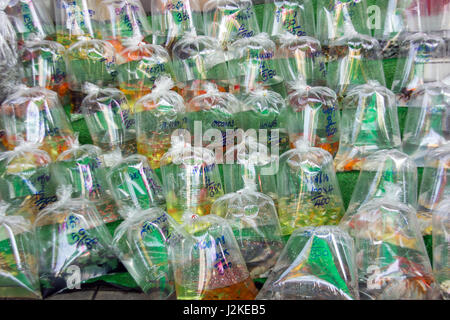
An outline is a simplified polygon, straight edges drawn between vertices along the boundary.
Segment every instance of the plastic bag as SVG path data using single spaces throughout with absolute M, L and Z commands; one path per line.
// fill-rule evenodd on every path
M 308 142 L 303 140 L 298 140 L 296 148 L 287 152 L 280 156 L 279 163 L 279 169 L 277 177 L 278 193 L 278 211 L 283 235 L 290 235 L 297 227 L 329 225 L 336 224 L 339 222 L 344 213 L 344 208 L 340 190 L 337 180 L 333 165 L 333 159 L 330 153 L 320 148 L 310 147 Z
M 50 156 L 44 151 L 38 149 L 38 146 L 28 143 L 23 143 L 11 151 L 0 153 L 0 193 L 2 200 L 10 204 L 16 209 L 18 215 L 22 215 L 27 219 L 33 222 L 39 211 L 43 210 L 46 206 L 56 200 L 55 191 L 52 184 L 51 173 L 49 167 L 51 160 Z
M 398 106 L 407 106 L 412 94 L 422 85 L 427 82 L 433 82 L 442 80 L 449 75 L 448 68 L 444 67 L 439 63 L 446 55 L 446 51 L 445 44 L 442 38 L 432 35 L 421 33 L 417 33 L 409 36 L 401 43 L 399 56 L 392 84 L 392 90 L 396 95 Z
M 120 149 L 124 155 L 131 155 L 137 153 L 136 137 L 135 120 L 134 115 L 125 96 L 120 90 L 113 88 L 100 88 L 87 82 L 83 90 L 88 94 L 83 101 L 81 107 L 85 120 L 94 144 L 101 148 L 105 152 L 109 152 L 115 149 Z
M 265 144 L 257 142 L 256 135 L 244 134 L 242 140 L 236 145 L 227 149 L 224 160 L 223 168 L 224 188 L 225 194 L 236 192 L 244 188 L 246 182 L 249 181 L 256 185 L 256 191 L 263 193 L 271 197 L 277 205 L 277 188 L 276 179 L 278 155 L 272 154 Z
M 264 8 L 263 31 L 273 38 L 286 32 L 298 37 L 305 36 L 311 36 L 315 34 L 315 23 L 314 10 L 312 1 L 308 0 L 300 2 L 288 0 L 278 1 L 274 1 L 266 0 Z
M 285 89 L 283 85 L 283 77 L 277 73 L 275 61 L 275 51 L 276 47 L 274 42 L 270 39 L 266 33 L 261 33 L 252 37 L 237 40 L 228 47 L 230 59 L 228 62 L 230 77 L 232 84 L 230 91 L 236 94 L 242 94 L 247 93 L 258 87 L 262 87 L 279 93 L 285 95 Z
M 56 30 L 57 36 L 57 41 L 67 48 L 76 42 L 80 40 L 97 39 L 101 39 L 100 29 L 101 30 L 99 17 L 97 15 L 97 8 L 100 1 L 98 0 L 56 0 L 54 5 Z
M 169 243 L 169 262 L 173 265 L 177 299 L 182 300 L 252 300 L 256 297 L 257 291 L 248 271 L 232 230 L 227 221 L 214 215 L 202 217 L 193 216 L 190 220 L 187 212 L 187 220 L 182 226 L 190 236 Z
M 34 224 L 34 228 L 38 245 L 39 255 L 39 270 L 42 293 L 44 297 L 61 292 L 68 289 L 81 289 L 81 284 L 89 280 L 112 272 L 119 266 L 112 247 L 112 237 L 94 206 L 84 198 L 70 199 L 72 192 L 70 186 L 60 186 L 57 193 L 58 201 L 40 213 Z
M 289 83 L 291 89 L 291 93 L 287 99 L 287 111 L 285 116 L 285 120 L 291 146 L 295 146 L 295 142 L 300 139 L 308 140 L 311 146 L 318 147 L 330 152 L 334 158 L 339 148 L 340 130 L 340 113 L 335 92 L 327 87 L 311 87 L 306 85 L 301 76 L 297 81 Z
M 402 143 L 402 147 L 403 151 L 412 157 L 418 166 L 422 167 L 424 164 L 424 159 L 429 152 L 445 143 L 450 137 L 450 89 L 445 83 L 429 83 L 420 87 L 412 94 L 411 99 L 408 103 L 408 111 L 405 122 Z
M 4 128 L 6 137 L 6 146 L 9 150 L 13 148 L 23 141 L 36 144 L 40 144 L 40 148 L 48 153 L 52 159 L 56 159 L 58 155 L 69 148 L 75 139 L 75 136 L 71 125 L 56 93 L 50 90 L 40 87 L 29 88 L 21 84 L 16 92 L 8 97 L 3 103 L 0 111 L 2 126 Z
M 311 227 L 297 229 L 291 236 L 263 287 L 257 297 L 258 300 L 358 300 L 359 296 L 357 278 L 354 243 L 352 238 L 338 227 L 334 226 L 324 226 L 315 228 Z
M 227 220 L 231 227 L 249 271 L 251 278 L 265 278 L 275 264 L 284 245 L 281 235 L 281 229 L 275 205 L 272 199 L 268 196 L 256 191 L 256 185 L 252 182 L 248 182 L 245 188 L 240 190 L 235 193 L 230 193 L 216 200 L 211 209 L 211 213 Z
M 330 42 L 347 35 L 357 33 L 365 35 L 369 35 L 370 33 L 367 23 L 367 6 L 366 1 L 350 0 L 317 0 L 316 18 L 317 24 L 316 33 L 317 37 L 321 42 L 324 48 L 326 49 Z
M 196 123 L 200 123 L 202 131 L 211 141 L 203 140 L 203 146 L 212 149 L 220 149 L 234 144 L 234 138 L 226 133 L 229 130 L 235 130 L 242 127 L 240 119 L 241 103 L 232 93 L 220 92 L 216 85 L 209 83 L 206 87 L 206 93 L 192 98 L 186 106 L 188 125 L 189 130 L 192 136 L 194 136 Z M 211 131 L 216 129 L 216 132 Z
M 217 39 L 206 36 L 197 36 L 189 32 L 174 45 L 172 53 L 173 65 L 178 89 L 187 103 L 191 98 L 206 93 L 206 86 L 209 82 L 213 82 L 218 86 L 220 91 L 227 91 L 229 84 L 229 75 L 224 53 Z
M 159 78 L 155 82 L 155 86 L 151 93 L 138 100 L 134 107 L 136 123 L 137 141 L 137 148 L 139 153 L 147 157 L 152 168 L 157 170 L 160 166 L 160 161 L 162 156 L 167 152 L 171 145 L 171 136 L 174 131 L 178 129 L 186 129 L 187 125 L 186 108 L 182 97 L 174 91 L 171 90 L 175 83 L 169 78 L 164 76 Z
M 21 216 L 7 215 L 7 211 L 10 206 L 1 200 L 0 205 L 0 298 L 31 299 L 41 299 L 41 294 L 39 284 L 39 277 L 37 265 L 37 254 L 36 245 L 32 228 L 30 221 Z
M 377 40 L 366 35 L 350 34 L 330 43 L 329 50 L 329 60 L 327 68 L 327 76 L 328 86 L 336 91 L 339 97 L 345 97 L 349 91 L 359 85 L 363 85 L 372 81 L 376 81 L 380 84 L 386 86 L 381 53 L 381 49 Z
M 117 203 L 122 209 L 129 208 L 145 210 L 155 206 L 165 207 L 165 200 L 162 185 L 157 175 L 151 168 L 146 157 L 139 155 L 132 155 L 119 161 L 114 166 L 110 168 L 107 174 L 108 181 Z
M 69 92 L 71 100 L 71 120 L 74 121 L 81 118 L 81 108 L 82 101 L 85 97 L 83 90 L 83 86 L 88 82 L 101 87 L 116 87 L 117 83 L 117 76 L 116 53 L 113 46 L 108 42 L 100 40 L 88 40 L 77 42 L 67 49 L 65 58 L 69 85 Z
M 95 206 L 104 223 L 110 223 L 120 219 L 115 201 L 107 182 L 106 175 L 108 168 L 105 160 L 101 152 L 100 148 L 92 145 L 79 145 L 77 142 L 72 148 L 62 153 L 52 165 L 52 174 L 57 185 L 72 185 L 72 198 L 84 198 L 92 202 Z
M 263 142 L 273 151 L 275 147 L 282 152 L 289 149 L 289 142 L 288 133 L 283 122 L 285 122 L 284 116 L 286 115 L 287 109 L 285 100 L 279 93 L 259 87 L 253 90 L 247 95 L 243 101 L 242 112 L 240 115 L 241 119 L 241 127 L 245 130 L 250 130 L 252 129 L 259 133 L 260 139 L 261 141 L 262 137 L 261 129 L 266 130 L 267 140 Z
M 122 50 L 123 41 L 130 38 L 134 38 L 145 39 L 151 43 L 151 33 L 152 31 L 144 9 L 140 0 L 104 0 L 99 3 L 97 16 L 98 15 L 102 21 L 101 30 L 102 38 L 110 42 L 118 51 Z
M 320 42 L 317 39 L 305 36 L 299 37 L 294 36 L 288 33 L 286 33 L 277 37 L 279 45 L 275 54 L 276 58 L 276 72 L 285 79 L 286 82 L 295 81 L 300 77 L 309 85 L 326 85 L 327 72 L 325 63 L 325 59 Z M 290 93 L 289 88 L 288 89 L 288 93 Z
M 189 0 L 155 0 L 151 2 L 151 14 L 153 37 L 153 43 L 162 45 L 167 48 L 171 48 L 173 44 L 187 33 L 191 33 L 196 34 L 196 30 L 202 25 L 202 15 L 200 2 Z
M 439 284 L 442 296 L 446 300 L 450 300 L 450 272 L 449 255 L 450 251 L 449 247 L 450 237 L 449 239 L 450 229 L 450 218 L 449 214 L 450 210 L 450 198 L 445 198 L 433 212 L 432 225 L 433 223 L 433 268 L 435 277 L 438 284 Z
M 168 242 L 173 241 L 177 241 L 186 234 L 170 216 L 160 208 L 151 208 L 146 210 L 132 211 L 129 216 L 115 231 L 113 243 L 118 256 L 136 282 L 146 294 L 150 295 L 155 299 L 169 299 L 175 292 L 175 286 L 172 266 L 169 262 L 168 251 Z
M 420 230 L 425 235 L 431 235 L 432 231 L 432 215 L 441 202 L 448 197 L 450 198 L 450 172 L 449 168 L 450 166 L 450 144 L 448 143 L 432 151 L 426 156 L 422 179 L 419 191 L 418 208 L 418 217 Z
M 9 2 L 9 6 L 5 9 L 11 22 L 14 26 L 20 44 L 28 40 L 42 40 L 46 39 L 50 40 L 54 40 L 56 35 L 52 17 L 43 1 L 21 0 L 13 0 Z
M 64 58 L 65 52 L 65 48 L 57 42 L 45 40 L 34 40 L 25 42 L 21 51 L 20 52 L 20 58 L 23 68 L 23 75 L 22 82 L 31 87 L 37 86 L 46 88 L 53 91 L 57 92 L 62 101 L 68 93 L 68 84 L 66 80 L 66 67 Z
M 0 35 L 7 43 L 11 49 L 15 52 L 17 52 L 17 38 L 15 30 L 13 25 L 9 19 L 8 16 L 5 11 L 7 8 L 10 2 L 10 0 L 0 0 L 0 21 L 2 21 L 2 24 L 0 28 Z M 13 55 L 17 56 L 17 54 Z
M 166 198 L 167 211 L 177 222 L 181 222 L 183 213 L 188 210 L 200 216 L 209 214 L 212 204 L 215 200 L 223 195 L 223 187 L 218 167 L 216 163 L 214 155 L 210 150 L 199 147 L 193 147 L 178 136 L 174 136 L 172 142 L 172 146 L 166 154 L 161 158 L 161 164 L 162 180 Z
M 431 299 L 436 298 L 437 290 L 436 284 L 432 273 L 431 266 L 419 228 L 415 210 L 410 206 L 406 205 L 400 201 L 399 186 L 390 186 L 384 197 L 372 200 L 361 206 L 355 214 L 343 218 L 341 225 L 355 240 L 360 295 L 361 299 L 381 300 L 420 299 Z
M 336 171 L 344 171 L 359 170 L 364 159 L 371 154 L 379 150 L 388 149 L 400 149 L 401 143 L 399 124 L 396 104 L 394 94 L 377 82 L 371 81 L 367 84 L 358 86 L 349 91 L 342 103 L 343 108 L 341 122 L 341 134 L 338 152 L 335 159 L 335 163 Z
M 206 35 L 216 38 L 225 50 L 229 44 L 237 39 L 250 37 L 259 33 L 260 32 L 257 17 L 254 9 L 252 0 L 208 0 L 204 2 L 202 9 L 204 22 L 203 30 Z
M 156 80 L 160 77 L 165 76 L 172 77 L 173 73 L 172 65 L 170 57 L 168 53 L 162 46 L 147 44 L 137 39 L 128 39 L 123 41 L 126 47 L 118 54 L 117 65 L 117 76 L 120 89 L 126 96 L 131 105 L 134 105 L 136 101 L 152 91 Z
M 373 199 L 384 197 L 390 190 L 390 186 L 394 185 L 398 187 L 398 200 L 412 208 L 417 208 L 417 189 L 418 179 L 416 166 L 410 157 L 403 153 L 395 149 L 393 150 L 381 150 L 366 158 L 361 168 L 360 174 L 356 183 L 345 217 L 347 218 L 357 212 L 361 206 Z

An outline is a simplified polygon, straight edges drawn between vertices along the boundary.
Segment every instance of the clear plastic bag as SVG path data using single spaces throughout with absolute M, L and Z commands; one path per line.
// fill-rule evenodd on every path
M 17 56 L 16 51 L 17 53 L 17 38 L 16 33 L 14 27 L 5 11 L 6 11 L 8 6 L 10 2 L 10 0 L 0 0 L 0 20 L 3 22 L 0 28 L 0 37 L 4 39 L 7 43 L 10 48 L 14 51 L 14 56 Z
M 57 193 L 58 201 L 41 212 L 34 223 L 34 230 L 38 244 L 39 256 L 39 270 L 42 293 L 44 297 L 61 292 L 67 289 L 81 289 L 81 284 L 89 280 L 112 272 L 119 266 L 112 247 L 112 237 L 94 206 L 87 200 L 83 198 L 71 199 L 71 186 L 60 186 Z
M 370 34 L 367 24 L 368 19 L 367 14 L 367 5 L 366 1 L 352 0 L 317 0 L 316 15 L 316 33 L 317 37 L 321 42 L 325 49 L 330 42 L 347 35 L 354 33 L 366 35 Z
M 166 198 L 167 211 L 177 222 L 181 222 L 183 213 L 188 210 L 200 216 L 207 215 L 210 213 L 211 205 L 215 200 L 223 195 L 223 187 L 218 167 L 214 155 L 210 150 L 199 147 L 193 147 L 178 136 L 174 136 L 172 142 L 172 146 L 166 154 L 161 158 L 161 164 L 162 180 Z
M 287 99 L 287 111 L 285 117 L 285 121 L 289 136 L 290 145 L 295 147 L 295 142 L 300 139 L 308 140 L 311 146 L 318 147 L 330 152 L 334 158 L 339 148 L 340 130 L 340 113 L 335 92 L 327 87 L 311 87 L 306 85 L 303 78 L 300 77 L 297 81 L 289 83 L 291 89 L 291 93 Z
M 134 105 L 138 99 L 151 92 L 156 83 L 157 78 L 164 76 L 173 77 L 173 72 L 171 60 L 168 52 L 162 46 L 147 44 L 138 39 L 128 39 L 123 41 L 125 45 L 124 50 L 118 51 L 117 68 L 117 76 L 120 89 L 126 96 L 130 104 Z
M 450 120 L 449 116 L 450 106 L 450 89 L 445 83 L 429 83 L 420 87 L 412 94 L 411 99 L 408 103 L 408 111 L 405 122 L 402 143 L 402 148 L 404 152 L 411 156 L 419 167 L 424 166 L 424 159 L 430 151 L 444 144 L 450 137 Z
M 208 139 L 203 139 L 203 146 L 212 149 L 221 149 L 234 144 L 234 137 L 227 135 L 227 131 L 236 129 L 242 127 L 240 119 L 241 103 L 232 93 L 220 92 L 215 84 L 210 83 L 205 87 L 206 91 L 204 94 L 192 98 L 186 106 L 186 115 L 188 122 L 188 128 L 192 136 L 194 137 L 196 122 L 200 123 L 202 131 L 205 136 L 210 135 L 210 141 L 205 141 Z M 218 132 L 212 132 L 212 130 L 216 130 L 220 131 L 220 137 Z
M 425 161 L 422 179 L 419 191 L 418 208 L 418 217 L 420 230 L 425 235 L 431 235 L 432 231 L 432 215 L 434 211 L 445 198 L 450 198 L 450 171 L 450 144 L 448 143 L 432 151 L 426 156 Z
M 341 122 L 341 135 L 338 152 L 335 159 L 335 163 L 336 171 L 344 171 L 359 170 L 364 159 L 371 154 L 379 150 L 388 149 L 401 149 L 401 141 L 398 117 L 394 94 L 377 82 L 371 81 L 367 84 L 358 86 L 349 91 L 342 103 L 343 108 Z
M 354 241 L 348 234 L 336 226 L 322 226 L 316 228 L 310 227 L 297 229 L 291 236 L 263 287 L 257 297 L 258 300 L 359 300 Z
M 109 41 L 116 48 L 117 52 L 122 50 L 123 41 L 130 38 L 134 38 L 145 39 L 151 43 L 151 35 L 152 31 L 144 9 L 140 0 L 102 0 L 97 8 L 99 18 L 101 21 L 101 28 L 102 39 Z
M 160 161 L 162 157 L 169 149 L 171 145 L 171 136 L 174 131 L 178 129 L 186 129 L 187 125 L 186 108 L 183 99 L 179 94 L 171 90 L 175 83 L 169 78 L 164 76 L 159 78 L 155 82 L 155 86 L 151 93 L 138 100 L 134 107 L 136 123 L 137 139 L 137 148 L 139 153 L 147 157 L 152 168 L 156 169 L 160 168 Z
M 96 11 L 101 0 L 56 0 L 54 4 L 57 41 L 67 48 L 77 41 L 81 40 L 96 39 L 101 39 L 101 30 L 100 21 Z
M 105 152 L 109 152 L 119 148 L 125 156 L 137 153 L 135 118 L 130 106 L 125 96 L 120 90 L 113 88 L 101 88 L 87 82 L 83 90 L 87 95 L 83 101 L 81 107 L 85 120 L 94 144 L 101 148 Z
M 448 68 L 443 68 L 439 61 L 446 57 L 446 50 L 445 43 L 442 38 L 436 36 L 423 33 L 415 33 L 405 38 L 401 43 L 399 56 L 392 84 L 392 90 L 396 95 L 398 107 L 407 106 L 412 94 L 422 85 L 427 82 L 433 82 L 442 80 L 449 75 Z
M 43 210 L 46 206 L 56 200 L 54 186 L 53 188 L 49 165 L 51 162 L 51 158 L 45 151 L 39 150 L 37 146 L 29 143 L 23 143 L 11 151 L 0 153 L 0 193 L 2 200 L 10 204 L 16 209 L 18 215 L 22 215 L 27 219 L 33 222 L 39 211 Z
M 195 0 L 155 0 L 151 2 L 151 14 L 153 37 L 153 43 L 162 45 L 167 48 L 171 48 L 175 42 L 188 33 L 196 34 L 196 30 L 202 26 L 202 16 L 201 5 L 199 1 Z
M 8 97 L 3 103 L 0 111 L 2 126 L 5 131 L 5 137 L 6 147 L 10 150 L 21 143 L 23 141 L 40 145 L 39 147 L 50 155 L 53 160 L 57 158 L 59 154 L 71 147 L 75 137 L 72 127 L 62 106 L 56 93 L 50 90 L 40 87 L 29 88 L 23 85 L 16 87 L 16 92 Z
M 285 116 L 287 111 L 286 102 L 284 98 L 279 93 L 259 87 L 257 87 L 246 95 L 243 101 L 242 111 L 240 115 L 241 128 L 245 130 L 254 130 L 259 133 L 260 139 L 261 141 L 262 137 L 261 129 L 266 131 L 267 146 L 272 150 L 279 150 L 283 152 L 289 149 L 289 142 L 288 131 L 286 130 L 284 122 L 286 121 Z
M 357 180 L 344 220 L 356 213 L 362 205 L 373 199 L 382 198 L 389 192 L 392 184 L 399 187 L 398 200 L 412 208 L 417 208 L 417 189 L 418 179 L 416 166 L 410 157 L 403 153 L 395 149 L 393 150 L 381 150 L 366 158 L 361 168 L 360 174 Z
M 8 215 L 7 211 L 11 207 L 1 200 L 0 205 L 0 298 L 29 299 L 40 299 L 41 297 L 39 282 L 38 266 L 37 261 L 38 255 L 31 222 L 22 216 Z
M 285 33 L 286 32 L 298 37 L 307 36 L 313 36 L 315 33 L 315 21 L 314 10 L 312 1 L 308 0 L 300 2 L 298 1 L 286 0 L 280 1 L 266 0 L 264 8 L 263 31 L 272 37 L 276 37 Z
M 432 271 L 431 266 L 419 228 L 415 210 L 410 206 L 406 205 L 400 201 L 399 186 L 391 186 L 384 197 L 372 200 L 361 206 L 355 214 L 343 218 L 341 225 L 355 240 L 360 295 L 361 299 L 381 300 L 428 299 L 436 299 L 438 292 Z
M 170 216 L 160 208 L 151 208 L 146 210 L 132 211 L 129 216 L 115 231 L 113 243 L 118 256 L 136 282 L 146 294 L 150 295 L 153 299 L 169 299 L 175 292 L 175 286 L 172 266 L 169 262 L 168 251 L 168 243 L 172 241 L 177 241 L 187 235 Z
M 0 33 L 0 73 L 2 76 L 0 80 L 0 104 L 6 99 L 8 95 L 14 93 L 16 85 L 20 84 L 21 80 L 21 76 L 20 72 L 19 61 L 15 47 L 11 47 L 4 37 Z
M 107 174 L 107 178 L 112 192 L 117 203 L 121 209 L 132 208 L 138 210 L 145 210 L 155 206 L 165 207 L 165 200 L 162 185 L 157 175 L 151 168 L 146 157 L 139 155 L 132 155 L 119 161 L 114 166 L 110 168 Z
M 265 278 L 275 264 L 284 245 L 281 235 L 281 229 L 275 205 L 272 199 L 268 196 L 256 191 L 256 186 L 253 181 L 246 184 L 245 188 L 240 190 L 235 193 L 229 193 L 215 201 L 211 209 L 211 213 L 227 220 L 231 227 L 249 271 L 251 278 Z
M 110 223 L 120 219 L 113 195 L 108 186 L 106 177 L 106 173 L 108 169 L 100 148 L 92 145 L 79 145 L 77 142 L 72 148 L 62 153 L 52 165 L 52 176 L 54 177 L 56 185 L 72 185 L 72 198 L 84 198 L 92 202 L 105 223 Z
M 180 93 L 187 103 L 191 99 L 206 92 L 206 87 L 209 82 L 215 83 L 218 87 L 220 91 L 227 91 L 229 84 L 229 75 L 225 55 L 217 39 L 206 36 L 197 36 L 189 32 L 174 45 L 172 52 L 173 66 L 175 74 L 176 83 Z
M 22 82 L 28 86 L 33 87 L 35 86 L 44 87 L 50 90 L 57 92 L 61 100 L 63 100 L 68 92 L 68 84 L 66 80 L 66 67 L 64 58 L 65 52 L 65 48 L 57 42 L 45 40 L 34 40 L 25 42 L 20 53 L 20 58 L 22 66 L 23 74 Z
M 204 34 L 216 38 L 225 49 L 229 44 L 238 39 L 250 37 L 259 33 L 260 32 L 257 17 L 254 9 L 252 0 L 205 0 L 202 9 L 204 22 L 203 24 Z
M 450 198 L 446 197 L 433 212 L 432 224 L 433 226 L 433 269 L 436 280 L 440 287 L 441 293 L 444 300 L 450 300 L 450 265 L 449 261 L 450 245 L 449 246 L 450 238 L 449 239 L 450 231 L 450 218 L 449 214 L 450 210 Z
M 14 0 L 9 2 L 6 12 L 11 22 L 14 26 L 19 42 L 20 43 L 29 40 L 54 40 L 56 35 L 55 29 L 51 15 L 43 1 L 21 0 Z
M 249 273 L 231 228 L 225 219 L 212 215 L 201 217 L 191 216 L 187 213 L 186 221 L 182 226 L 190 236 L 173 242 L 169 242 L 169 262 L 173 265 L 177 299 L 182 300 L 252 300 L 256 297 L 257 291 Z
M 81 118 L 81 107 L 82 101 L 85 97 L 83 90 L 83 86 L 88 82 L 101 87 L 116 87 L 117 83 L 117 76 L 116 53 L 113 46 L 108 42 L 100 40 L 89 40 L 77 42 L 67 49 L 65 58 L 67 75 L 69 86 L 69 93 L 71 101 L 71 120 L 74 121 Z
M 233 85 L 231 86 L 230 91 L 236 94 L 244 94 L 249 92 L 258 87 L 262 87 L 285 95 L 285 89 L 283 83 L 283 79 L 281 75 L 277 74 L 275 60 L 275 54 L 276 46 L 266 33 L 261 33 L 252 37 L 237 40 L 229 46 L 229 59 L 228 64 L 230 76 Z
M 350 34 L 330 43 L 329 50 L 329 61 L 327 67 L 327 81 L 330 88 L 334 89 L 340 98 L 345 97 L 348 92 L 359 85 L 363 85 L 372 81 L 376 81 L 380 84 L 386 86 L 381 53 L 381 49 L 377 40 L 366 35 L 354 34 Z
M 316 39 L 311 37 L 305 36 L 300 37 L 294 36 L 288 33 L 284 33 L 277 37 L 277 41 L 279 45 L 275 54 L 276 60 L 275 64 L 277 73 L 284 78 L 286 82 L 295 81 L 300 77 L 309 85 L 326 85 L 327 72 L 326 68 L 325 59 L 320 42 Z
M 283 235 L 290 235 L 297 227 L 329 225 L 336 224 L 339 222 L 344 213 L 344 208 L 340 190 L 333 164 L 333 159 L 330 153 L 322 149 L 309 146 L 309 142 L 302 140 L 298 140 L 296 148 L 287 152 L 280 156 L 279 163 L 279 169 L 277 177 L 278 195 L 278 211 Z

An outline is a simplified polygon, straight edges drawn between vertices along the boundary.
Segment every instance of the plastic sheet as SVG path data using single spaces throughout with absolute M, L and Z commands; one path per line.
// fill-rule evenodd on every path
M 272 199 L 268 196 L 256 191 L 256 186 L 253 182 L 249 182 L 245 188 L 240 190 L 235 193 L 230 193 L 216 200 L 211 209 L 212 214 L 225 218 L 229 223 L 231 227 L 249 271 L 252 278 L 262 278 L 266 277 L 276 262 L 284 245 L 281 236 L 281 229 L 275 205 Z
M 114 236 L 113 245 L 116 249 L 118 256 L 136 282 L 146 294 L 150 295 L 153 299 L 166 299 L 171 297 L 175 292 L 175 286 L 172 265 L 168 263 L 168 241 L 176 241 L 185 235 L 176 222 L 165 212 L 161 209 L 157 208 L 151 208 L 146 210 L 132 211 L 129 216 L 116 230 Z
M 431 235 L 432 231 L 432 224 L 431 222 L 433 213 L 442 201 L 449 197 L 450 198 L 450 172 L 448 170 L 450 166 L 450 144 L 448 143 L 430 152 L 425 159 L 425 163 L 419 192 L 418 211 L 419 226 L 421 231 L 424 235 Z
M 161 158 L 169 149 L 171 145 L 171 136 L 174 131 L 178 129 L 186 129 L 187 125 L 186 108 L 182 97 L 174 91 L 171 90 L 175 83 L 169 78 L 164 76 L 159 78 L 155 82 L 155 86 L 151 93 L 138 100 L 134 107 L 136 123 L 137 139 L 137 148 L 139 153 L 147 157 L 152 168 L 157 170 L 160 166 L 160 162 Z
M 320 148 L 310 147 L 308 142 L 303 140 L 298 140 L 296 148 L 287 152 L 280 156 L 279 165 L 279 170 L 277 175 L 278 197 L 278 211 L 283 235 L 290 235 L 297 227 L 329 225 L 337 224 L 344 213 L 344 208 L 340 190 L 337 180 L 333 165 L 333 160 L 330 153 Z
M 41 294 L 39 284 L 39 277 L 37 265 L 37 250 L 32 227 L 30 221 L 21 216 L 7 215 L 7 211 L 10 206 L 1 200 L 0 205 L 0 298 L 17 299 L 41 299 Z
M 215 200 L 223 195 L 223 187 L 218 167 L 213 153 L 208 149 L 197 147 L 193 147 L 178 137 L 173 137 L 172 146 L 166 154 L 161 158 L 161 166 L 162 178 L 166 199 L 167 211 L 177 222 L 181 222 L 183 213 L 188 210 L 200 216 L 207 215 L 210 213 L 211 205 Z
M 361 206 L 373 199 L 381 198 L 387 195 L 390 190 L 392 184 L 398 187 L 398 191 L 397 200 L 412 208 L 417 208 L 417 183 L 418 185 L 417 169 L 412 159 L 405 154 L 397 150 L 381 150 L 366 158 L 363 164 L 350 201 L 344 220 L 347 219 L 358 211 Z
M 412 157 L 418 166 L 422 167 L 424 164 L 424 159 L 429 152 L 445 143 L 450 137 L 450 120 L 449 116 L 450 104 L 450 89 L 445 83 L 429 83 L 420 87 L 412 94 L 411 99 L 408 103 L 408 111 L 405 122 L 402 143 L 402 147 L 403 151 Z
M 361 299 L 381 300 L 428 299 L 436 299 L 438 294 L 437 287 L 432 273 L 431 266 L 419 228 L 415 210 L 399 201 L 399 187 L 391 186 L 385 197 L 371 200 L 361 207 L 354 215 L 342 220 L 341 226 L 351 234 L 355 241 L 360 293 Z
M 125 96 L 120 90 L 113 88 L 100 88 L 87 82 L 83 90 L 87 95 L 83 101 L 81 108 L 88 128 L 94 144 L 101 148 L 105 152 L 110 152 L 116 149 L 120 149 L 125 156 L 135 154 L 137 150 L 136 139 L 135 119 L 131 109 Z
M 289 83 L 291 89 L 291 93 L 287 99 L 287 113 L 285 117 L 286 125 L 289 136 L 290 145 L 295 147 L 295 142 L 300 139 L 309 141 L 310 145 L 314 147 L 318 147 L 330 152 L 334 158 L 339 148 L 340 130 L 340 113 L 335 92 L 327 87 L 310 87 L 305 84 L 303 78 L 299 78 L 297 81 Z
M 433 269 L 436 280 L 439 285 L 443 299 L 448 300 L 450 299 L 450 280 L 449 247 L 450 237 L 449 239 L 450 231 L 450 198 L 445 198 L 433 212 L 432 225 L 433 223 Z
M 37 146 L 29 143 L 23 143 L 11 151 L 0 153 L 0 193 L 3 200 L 14 207 L 18 215 L 22 215 L 27 219 L 33 222 L 39 212 L 52 202 L 56 201 L 55 192 L 51 180 L 51 173 L 49 167 L 51 160 L 50 156 L 44 151 L 39 150 Z
M 295 230 L 287 243 L 270 275 L 257 297 L 260 300 L 358 300 L 359 296 L 354 243 L 352 238 L 338 227 L 334 226 L 323 226 L 315 228 L 309 227 Z
M 409 36 L 401 43 L 399 56 L 392 84 L 392 90 L 396 95 L 398 106 L 407 106 L 412 94 L 424 83 L 442 80 L 449 75 L 448 68 L 444 67 L 439 63 L 445 58 L 446 52 L 445 44 L 442 38 L 432 35 L 428 35 L 424 33 L 417 33 Z
M 202 217 L 187 217 L 185 222 L 182 226 L 190 236 L 169 244 L 169 257 L 174 269 L 174 273 L 177 299 L 182 300 L 252 300 L 256 297 L 257 291 L 251 278 L 231 228 L 226 220 L 213 215 Z
M 0 111 L 2 126 L 5 131 L 4 145 L 10 150 L 17 146 L 23 141 L 40 145 L 40 148 L 49 154 L 53 160 L 60 154 L 71 146 L 75 138 L 74 132 L 65 112 L 59 101 L 57 94 L 50 90 L 40 87 L 29 88 L 23 85 L 16 87 L 16 92 L 8 97 L 3 103 Z
M 114 271 L 118 265 L 112 246 L 112 238 L 96 209 L 85 199 L 81 198 L 71 199 L 71 186 L 60 186 L 58 190 L 58 201 L 40 213 L 34 224 L 34 228 L 39 250 L 39 269 L 42 292 L 44 297 L 61 292 L 68 289 L 81 289 L 81 284 L 88 280 Z
M 315 20 L 314 9 L 312 1 L 308 0 L 300 2 L 296 1 L 286 0 L 280 1 L 266 0 L 264 8 L 263 31 L 272 37 L 275 37 L 283 34 L 286 32 L 298 37 L 307 36 L 313 36 L 315 33 Z
M 342 103 L 343 108 L 341 122 L 341 135 L 339 149 L 335 159 L 335 163 L 336 171 L 344 171 L 359 170 L 364 159 L 371 154 L 379 150 L 396 148 L 400 150 L 401 142 L 399 124 L 396 104 L 394 94 L 390 91 L 376 82 L 371 81 L 367 84 L 358 86 L 348 92 L 347 96 Z
M 133 155 L 122 159 L 109 170 L 107 177 L 116 201 L 119 206 L 126 211 L 126 208 L 132 208 L 136 210 L 145 210 L 155 206 L 165 207 L 165 200 L 162 185 L 157 175 L 151 168 L 146 157 L 139 155 Z
M 216 38 L 225 49 L 229 44 L 238 39 L 254 36 L 260 32 L 257 17 L 254 9 L 252 0 L 208 0 L 204 2 L 202 9 L 203 11 L 203 32 L 207 35 Z

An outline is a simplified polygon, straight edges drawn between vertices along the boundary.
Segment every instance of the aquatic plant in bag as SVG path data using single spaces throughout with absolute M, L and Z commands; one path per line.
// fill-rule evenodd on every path
M 440 288 L 443 299 L 448 300 L 450 299 L 450 272 L 449 255 L 450 251 L 449 246 L 450 238 L 449 240 L 450 228 L 450 198 L 445 198 L 433 211 L 432 223 L 433 227 L 433 269 L 436 280 Z

